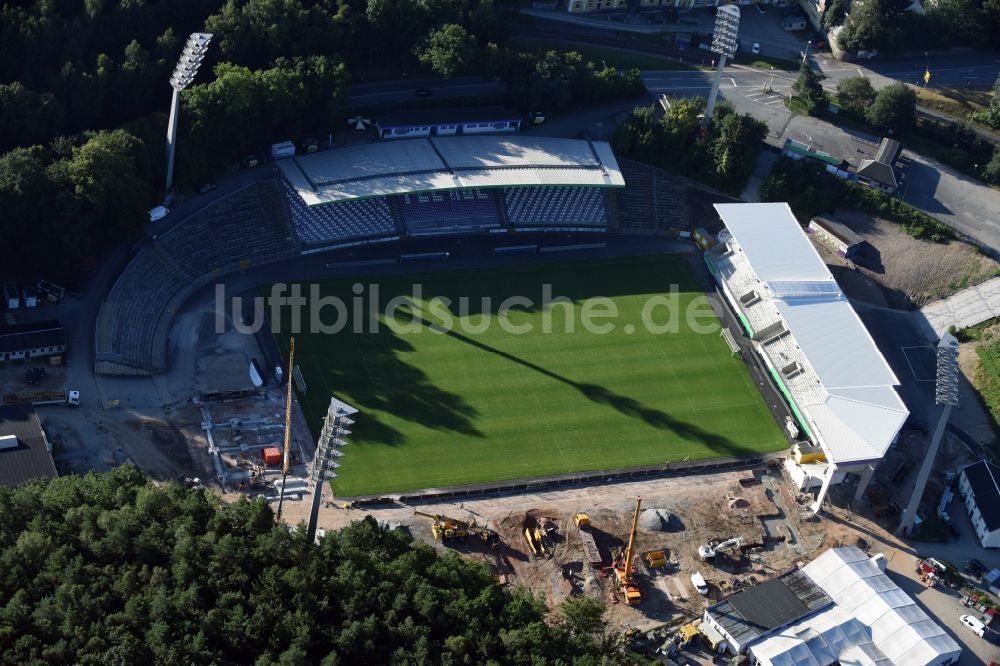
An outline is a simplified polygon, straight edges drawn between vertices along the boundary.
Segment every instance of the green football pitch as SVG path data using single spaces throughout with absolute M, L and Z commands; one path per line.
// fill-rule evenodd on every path
M 296 334 L 296 358 L 308 390 L 301 399 L 313 436 L 318 434 L 331 394 L 361 410 L 332 484 L 338 496 L 354 496 L 639 466 L 776 451 L 785 447 L 785 440 L 741 360 L 732 357 L 707 303 L 691 303 L 703 297 L 684 259 L 668 255 L 375 277 L 320 284 L 320 294 L 343 300 L 347 324 L 340 332 Z M 413 303 L 395 310 L 394 327 L 386 326 L 386 304 L 403 295 Z M 502 327 L 498 310 L 502 300 L 516 296 L 527 298 L 510 309 Z M 607 314 L 614 307 L 618 316 L 590 319 L 599 329 L 584 327 L 585 314 Z M 379 326 L 350 319 L 352 315 L 375 311 Z M 320 313 L 328 326 L 339 319 L 335 307 Z M 683 314 L 690 307 L 702 315 L 693 326 Z M 372 298 L 359 309 L 356 283 L 364 286 L 363 298 Z M 545 294 L 571 302 L 542 305 Z M 676 331 L 665 330 L 672 318 L 679 323 Z M 287 335 L 278 335 L 280 345 L 287 349 Z M 643 309 L 655 327 L 644 325 Z M 289 314 L 281 328 L 289 332 Z M 670 305 L 671 284 L 677 294 Z

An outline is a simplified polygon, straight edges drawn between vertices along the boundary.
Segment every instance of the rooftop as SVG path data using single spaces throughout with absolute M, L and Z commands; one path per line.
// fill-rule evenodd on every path
M 756 586 L 739 592 L 708 608 L 708 612 L 719 625 L 742 646 L 746 645 L 817 610 L 829 605 L 832 600 L 808 578 L 799 571 L 795 570 Z
M 64 346 L 66 342 L 65 332 L 58 320 L 46 320 L 38 322 L 8 326 L 0 329 L 0 353 L 7 352 L 15 352 L 53 346 Z
M 809 619 L 809 625 L 822 633 L 829 624 L 850 625 L 852 620 L 860 624 L 865 631 L 858 633 L 856 627 L 843 631 L 850 640 L 835 646 L 839 653 L 833 656 L 843 663 L 852 655 L 856 657 L 867 652 L 867 659 L 856 663 L 889 663 L 909 666 L 944 662 L 949 655 L 956 657 L 962 652 L 957 643 L 938 625 L 870 559 L 866 553 L 855 547 L 831 548 L 802 568 L 802 572 L 834 600 L 835 607 Z M 799 661 L 793 663 L 808 663 L 829 664 L 834 662 L 815 658 L 815 662 Z M 836 615 L 824 618 L 832 610 Z M 755 656 L 760 648 L 754 647 Z
M 897 187 L 898 183 L 894 168 L 895 163 L 898 158 L 902 148 L 900 143 L 892 139 L 884 138 L 881 143 L 874 159 L 868 159 L 862 160 L 858 168 L 857 173 L 888 186 Z
M 0 484 L 13 487 L 31 479 L 42 478 L 53 478 L 57 476 L 53 460 L 47 446 L 45 437 L 36 413 L 30 405 L 0 406 L 0 437 L 15 436 L 17 446 L 0 448 Z
M 992 532 L 1000 529 L 1000 468 L 984 459 L 965 467 L 962 470 L 968 480 L 978 508 L 988 531 Z
M 835 464 L 870 462 L 882 458 L 909 414 L 894 388 L 899 382 L 863 324 L 785 203 L 759 204 L 715 204 L 730 235 L 713 252 L 714 261 L 756 334 L 776 370 L 784 374 L 783 381 L 811 431 Z
M 811 221 L 849 246 L 853 246 L 865 242 L 864 238 L 842 223 L 823 217 L 814 217 Z
M 276 163 L 307 206 L 326 204 L 362 198 L 476 187 L 556 186 L 624 187 L 624 180 L 609 143 L 544 137 L 500 136 L 464 136 L 396 140 L 358 145 L 280 160 Z

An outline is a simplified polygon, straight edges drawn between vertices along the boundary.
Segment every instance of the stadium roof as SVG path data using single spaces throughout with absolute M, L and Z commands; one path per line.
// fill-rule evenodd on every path
M 883 457 L 909 413 L 893 387 L 900 383 L 786 203 L 758 203 L 753 204 L 716 204 L 715 207 L 759 282 L 764 284 L 759 293 L 777 311 L 795 342 L 794 348 L 819 380 L 808 387 L 787 386 L 800 409 L 804 410 L 833 463 L 874 461 Z
M 284 175 L 307 205 L 318 205 L 370 197 L 480 187 L 558 186 L 624 187 L 624 180 L 609 143 L 557 138 L 508 136 L 463 136 L 397 140 L 365 144 L 284 159 L 277 162 Z

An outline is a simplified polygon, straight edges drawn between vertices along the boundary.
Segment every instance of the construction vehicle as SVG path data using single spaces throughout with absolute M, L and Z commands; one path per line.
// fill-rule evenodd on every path
M 698 555 L 703 560 L 711 560 L 721 551 L 731 548 L 737 548 L 742 545 L 742 537 L 737 536 L 720 542 L 711 541 L 707 544 L 700 545 L 698 549 Z
M 542 540 L 542 531 L 537 527 L 525 527 L 523 531 L 524 537 L 527 544 L 532 553 L 536 556 L 541 557 L 546 555 L 546 550 Z
M 434 521 L 432 525 L 432 533 L 436 541 L 442 541 L 446 539 L 461 538 L 469 536 L 471 534 L 478 534 L 487 540 L 490 530 L 482 529 L 463 521 L 438 514 L 430 514 L 418 511 L 414 508 L 414 515 L 430 518 Z
M 654 569 L 661 568 L 666 566 L 666 554 L 662 551 L 650 551 L 645 554 L 646 561 L 650 569 Z
M 599 568 L 604 564 L 590 527 L 590 519 L 587 513 L 577 513 L 574 517 L 574 522 L 579 532 L 584 552 L 584 561 L 592 566 Z
M 80 405 L 80 392 L 75 390 L 68 391 L 62 390 L 41 390 L 37 391 L 11 392 L 3 394 L 0 400 L 0 405 L 29 404 L 37 406 L 46 405 L 66 405 L 75 407 Z
M 633 561 L 636 548 L 636 536 L 641 502 L 641 498 L 637 497 L 637 501 L 628 543 L 624 553 L 613 565 L 616 581 L 620 592 L 627 605 L 638 605 L 641 601 L 641 593 L 637 586 L 633 584 Z

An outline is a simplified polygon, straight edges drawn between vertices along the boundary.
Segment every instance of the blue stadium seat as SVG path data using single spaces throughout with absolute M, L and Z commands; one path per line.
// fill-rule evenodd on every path
M 558 226 L 562 227 L 607 226 L 608 222 L 604 205 L 604 191 L 599 188 L 571 187 L 534 187 L 530 188 L 509 188 L 505 190 L 504 196 L 510 223 L 515 226 Z

